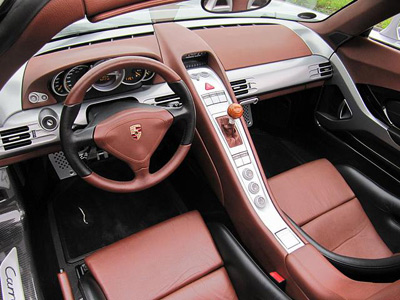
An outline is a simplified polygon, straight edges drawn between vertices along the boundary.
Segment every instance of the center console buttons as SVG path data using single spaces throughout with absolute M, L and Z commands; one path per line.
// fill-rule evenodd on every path
M 250 182 L 248 186 L 248 188 L 250 192 L 250 193 L 255 194 L 257 194 L 258 193 L 260 189 L 259 185 L 255 182 Z
M 253 171 L 251 169 L 247 168 L 246 168 L 242 171 L 242 175 L 244 179 L 249 180 L 253 179 L 254 175 Z
M 255 206 L 260 209 L 265 208 L 266 206 L 266 201 L 264 197 L 258 195 L 258 196 L 255 197 L 254 202 Z

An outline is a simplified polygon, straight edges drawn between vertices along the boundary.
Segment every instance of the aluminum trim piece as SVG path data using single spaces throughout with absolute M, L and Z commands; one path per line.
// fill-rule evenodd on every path
M 316 55 L 312 55 L 310 56 L 287 60 L 239 69 L 228 71 L 226 73 L 230 81 L 245 79 L 249 82 L 252 82 L 255 88 L 251 88 L 247 94 L 237 96 L 237 98 L 245 98 L 254 95 L 273 91 L 289 87 L 308 83 L 314 81 L 322 80 L 331 76 L 322 76 L 310 77 L 310 67 L 316 67 L 320 64 L 325 63 L 329 63 L 328 59 L 322 56 Z
M 205 72 L 210 75 L 205 78 L 200 76 L 196 77 L 192 81 L 206 109 L 210 119 L 234 171 L 252 207 L 263 223 L 287 252 L 290 253 L 305 245 L 301 240 L 290 228 L 282 218 L 276 209 L 265 185 L 262 178 L 261 172 L 258 167 L 242 124 L 239 119 L 234 120 L 235 125 L 244 144 L 231 148 L 229 147 L 216 119 L 223 116 L 227 116 L 227 109 L 229 104 L 233 103 L 223 83 L 214 71 L 209 68 L 204 67 L 188 70 L 189 75 Z M 254 201 L 257 196 L 265 197 L 266 205 L 260 208 L 257 205 Z M 251 170 L 254 175 L 253 179 L 249 180 L 242 175 L 246 169 Z M 259 191 L 250 191 L 248 187 L 250 183 L 255 183 L 259 186 Z M 206 82 L 212 85 L 215 89 L 209 91 L 205 90 L 205 84 Z M 279 239 L 278 234 L 284 230 L 285 232 L 285 239 Z M 238 159 L 242 161 L 243 165 L 238 163 Z M 292 243 L 297 240 L 299 243 Z M 218 101 L 213 100 L 218 97 Z M 209 98 L 212 98 L 211 102 Z
M 5 85 L 0 91 L 0 127 L 2 127 L 7 118 L 12 115 L 22 110 L 22 105 L 21 101 L 22 97 L 22 90 L 23 76 L 26 68 L 26 64 L 24 64 L 9 80 Z
M 14 300 L 16 299 L 21 300 L 25 300 L 20 271 L 17 248 L 13 247 L 1 263 L 0 268 L 1 289 L 2 293 L 2 300 Z

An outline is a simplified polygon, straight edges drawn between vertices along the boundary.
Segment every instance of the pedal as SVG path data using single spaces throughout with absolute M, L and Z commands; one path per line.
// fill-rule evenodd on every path
M 240 103 L 242 106 L 244 111 L 243 112 L 243 116 L 246 122 L 247 126 L 247 127 L 251 127 L 253 124 L 253 119 L 252 115 L 251 104 L 255 104 L 258 103 L 259 99 L 255 97 L 254 98 L 244 99 L 240 101 Z
M 59 152 L 52 153 L 48 155 L 50 161 L 60 180 L 76 176 L 77 175 L 70 165 L 65 156 L 63 151 L 59 151 Z
M 77 175 L 70 165 L 65 156 L 63 151 L 59 151 L 48 155 L 50 161 L 60 180 L 72 177 Z M 91 161 L 95 160 L 100 161 L 109 158 L 109 154 L 105 151 L 94 147 L 88 147 L 78 153 L 80 159 L 82 160 Z

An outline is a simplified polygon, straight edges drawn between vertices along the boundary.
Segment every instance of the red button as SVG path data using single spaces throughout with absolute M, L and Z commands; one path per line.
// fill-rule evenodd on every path
M 205 84 L 205 90 L 210 90 L 214 89 L 214 86 L 210 85 L 212 84 L 206 83 Z
M 285 280 L 279 273 L 275 272 L 271 272 L 269 273 L 272 278 L 279 284 L 285 281 Z

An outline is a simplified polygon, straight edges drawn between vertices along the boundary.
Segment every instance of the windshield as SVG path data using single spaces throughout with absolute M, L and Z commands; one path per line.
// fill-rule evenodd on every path
M 300 21 L 321 21 L 350 3 L 354 1 L 350 0 L 272 0 L 266 7 L 256 10 L 238 13 L 210 13 L 205 11 L 201 6 L 201 0 L 190 0 L 172 4 L 162 5 L 125 14 L 102 21 L 96 23 L 92 23 L 86 19 L 78 21 L 64 29 L 53 38 L 56 39 L 98 31 L 137 25 L 153 24 L 159 22 L 210 18 L 233 17 L 257 17 L 282 19 Z

